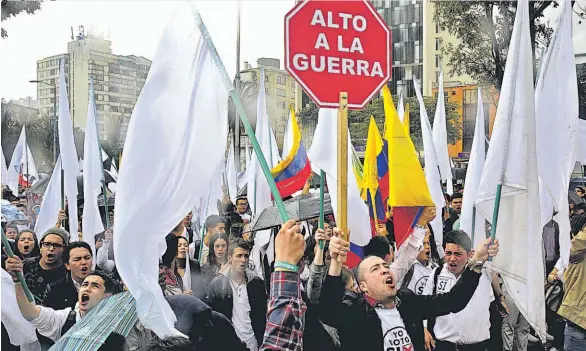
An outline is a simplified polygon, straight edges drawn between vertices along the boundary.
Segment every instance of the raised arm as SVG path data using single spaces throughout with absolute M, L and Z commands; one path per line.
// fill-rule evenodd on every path
M 428 223 L 435 218 L 436 214 L 435 207 L 425 207 L 420 217 L 412 232 L 402 245 L 400 247 L 395 255 L 396 259 L 391 265 L 390 269 L 395 273 L 398 281 L 402 281 L 404 277 L 416 260 L 421 248 L 426 228 Z
M 264 337 L 260 350 L 271 350 L 294 351 L 303 349 L 303 334 L 305 323 L 304 317 L 306 306 L 301 297 L 299 277 L 297 265 L 304 253 L 305 243 L 300 227 L 296 225 L 294 221 L 290 220 L 283 225 L 275 240 L 275 271 L 271 276 L 270 294 L 268 303 L 267 320 Z
M 450 292 L 436 295 L 422 295 L 418 296 L 414 295 L 404 303 L 413 303 L 413 311 L 421 312 L 420 319 L 428 319 L 452 313 L 456 313 L 464 309 L 475 292 L 482 274 L 481 267 L 476 265 L 465 269 L 457 283 L 453 287 Z M 498 252 L 498 241 L 489 247 L 491 240 L 490 237 L 476 248 L 474 256 L 471 261 L 474 262 L 485 262 L 489 256 L 494 257 Z M 434 278 L 430 275 L 426 288 L 429 293 L 430 280 Z
M 103 243 L 101 248 L 97 251 L 96 263 L 99 267 L 108 273 L 110 273 L 114 270 L 115 266 L 115 260 L 108 260 L 108 254 L 109 248 L 112 242 L 112 237 L 111 230 L 106 230 L 106 238 Z

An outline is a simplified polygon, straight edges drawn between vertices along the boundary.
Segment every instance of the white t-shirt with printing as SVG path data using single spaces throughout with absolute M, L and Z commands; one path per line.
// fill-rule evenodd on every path
M 383 334 L 383 351 L 414 351 L 413 345 L 410 337 L 407 332 L 403 321 L 398 310 L 396 308 L 388 309 L 376 307 L 375 310 L 381 322 L 381 326 Z

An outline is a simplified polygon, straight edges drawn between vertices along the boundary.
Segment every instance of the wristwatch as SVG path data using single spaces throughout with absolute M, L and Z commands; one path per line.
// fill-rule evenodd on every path
M 471 258 L 468 261 L 467 265 L 469 268 L 470 269 L 478 273 L 480 273 L 482 268 L 484 264 L 484 261 L 476 261 Z

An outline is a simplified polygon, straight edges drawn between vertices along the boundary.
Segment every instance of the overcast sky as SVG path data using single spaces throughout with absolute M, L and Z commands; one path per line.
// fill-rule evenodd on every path
M 162 32 L 176 5 L 175 1 L 140 0 L 102 0 L 98 1 L 80 0 L 43 1 L 42 8 L 33 15 L 21 14 L 1 23 L 8 32 L 9 38 L 0 40 L 0 95 L 8 100 L 22 98 L 28 96 L 36 97 L 36 86 L 28 81 L 36 78 L 36 61 L 41 58 L 66 52 L 71 35 L 71 26 L 76 33 L 79 25 L 84 25 L 86 29 L 101 32 L 112 41 L 112 50 L 114 54 L 122 55 L 133 54 L 152 59 Z M 256 60 L 261 57 L 274 57 L 283 60 L 283 17 L 294 4 L 294 0 L 243 0 L 241 16 L 241 62 L 249 61 L 256 67 Z M 198 1 L 198 7 L 230 75 L 235 74 L 236 1 L 222 0 Z M 575 52 L 586 52 L 586 23 L 574 27 Z M 551 10 L 547 15 L 553 19 L 557 18 L 557 10 Z M 585 4 L 586 0 L 579 0 Z
M 152 59 L 164 28 L 176 7 L 176 1 L 101 0 L 97 1 L 77 0 L 46 1 L 42 3 L 42 8 L 33 15 L 21 14 L 1 23 L 8 32 L 8 38 L 0 40 L 0 95 L 8 100 L 31 96 L 36 97 L 36 86 L 28 81 L 36 78 L 36 61 L 41 58 L 67 52 L 67 44 L 71 39 L 71 26 L 76 34 L 79 25 L 84 25 L 86 30 L 92 29 L 96 32 L 101 32 L 110 37 L 113 54 L 124 55 L 132 54 Z M 241 62 L 248 61 L 256 65 L 256 60 L 261 57 L 272 57 L 282 59 L 284 55 L 283 22 L 285 14 L 294 4 L 294 0 L 243 0 L 241 8 Z M 198 7 L 230 76 L 235 75 L 236 57 L 235 39 L 236 35 L 236 1 L 197 1 Z

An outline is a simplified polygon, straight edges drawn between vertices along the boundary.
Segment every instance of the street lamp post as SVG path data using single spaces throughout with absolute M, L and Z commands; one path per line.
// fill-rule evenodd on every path
M 57 119 L 56 115 L 57 107 L 57 86 L 54 84 L 48 83 L 43 81 L 35 80 L 31 80 L 28 82 L 32 83 L 36 83 L 48 85 L 54 89 L 53 94 L 54 100 L 53 105 L 54 109 L 53 114 L 53 148 L 54 164 L 56 164 L 57 160 L 57 153 L 56 149 L 57 139 Z

